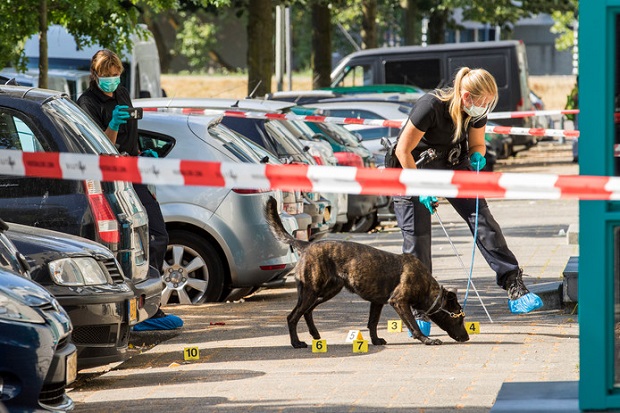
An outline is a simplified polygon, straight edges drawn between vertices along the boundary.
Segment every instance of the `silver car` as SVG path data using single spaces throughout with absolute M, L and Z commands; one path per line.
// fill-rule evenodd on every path
M 162 293 L 162 303 L 196 304 L 208 301 L 229 300 L 240 298 L 262 287 L 280 285 L 297 262 L 297 257 L 288 246 L 276 240 L 265 221 L 263 210 L 269 197 L 274 196 L 282 207 L 282 191 L 273 191 L 223 188 L 219 187 L 157 185 L 155 189 L 168 230 L 170 239 L 162 276 L 165 287 Z M 143 119 L 139 121 L 140 150 L 152 149 L 161 157 L 200 161 L 223 162 L 256 162 L 253 158 L 247 155 L 247 150 L 225 136 L 235 133 L 220 124 L 220 116 L 200 116 L 152 111 L 145 111 Z M 287 213 L 280 213 L 289 232 L 294 233 L 297 228 L 296 220 Z

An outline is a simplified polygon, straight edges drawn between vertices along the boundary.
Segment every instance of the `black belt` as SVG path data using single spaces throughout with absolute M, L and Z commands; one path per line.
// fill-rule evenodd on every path
M 435 150 L 435 154 L 436 154 L 435 158 L 445 160 L 448 164 L 452 166 L 456 165 L 461 162 L 461 158 L 462 150 L 461 145 L 457 145 L 448 149 L 442 150 Z M 419 158 L 422 152 L 417 150 L 413 152 L 414 158 Z

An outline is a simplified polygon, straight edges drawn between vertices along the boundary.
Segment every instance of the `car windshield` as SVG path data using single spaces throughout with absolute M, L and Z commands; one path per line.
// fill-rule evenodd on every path
M 325 133 L 330 136 L 334 139 L 340 144 L 350 147 L 356 147 L 360 146 L 359 142 L 354 134 L 341 125 L 337 124 L 323 123 L 317 123 L 317 126 Z
M 273 138 L 272 141 L 279 157 L 294 156 L 301 156 L 303 159 L 303 148 L 297 139 L 292 136 L 286 127 L 277 121 L 270 121 L 265 124 L 266 131 L 267 130 Z
M 209 134 L 214 140 L 218 142 L 231 153 L 241 161 L 245 163 L 258 163 L 259 161 L 258 157 L 241 139 L 236 133 L 223 125 L 219 124 L 215 124 L 209 127 Z
M 119 154 L 115 147 L 99 127 L 79 106 L 69 99 L 63 98 L 52 99 L 43 105 L 43 110 L 55 124 L 60 131 L 64 134 L 76 148 L 79 148 L 81 153 L 112 154 Z

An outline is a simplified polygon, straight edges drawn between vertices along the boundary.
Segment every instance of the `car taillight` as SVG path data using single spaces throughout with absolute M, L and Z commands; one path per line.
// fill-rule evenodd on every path
M 239 194 L 253 194 L 262 193 L 270 191 L 269 189 L 251 189 L 237 188 L 233 188 L 232 191 Z
M 516 111 L 522 111 L 524 107 L 524 103 L 523 98 L 520 98 L 517 104 Z
M 268 271 L 275 270 L 281 270 L 286 268 L 286 264 L 278 264 L 274 265 L 268 265 L 260 266 L 258 267 L 262 270 Z
M 120 239 L 119 225 L 116 217 L 103 193 L 100 182 L 91 180 L 84 181 L 86 192 L 96 224 L 97 231 L 102 241 L 115 244 L 119 243 Z
M 324 165 L 324 163 L 320 156 L 314 155 L 313 157 L 317 164 L 318 165 Z
M 335 152 L 334 154 L 337 160 L 339 165 L 347 166 L 360 167 L 365 167 L 361 156 L 351 152 Z

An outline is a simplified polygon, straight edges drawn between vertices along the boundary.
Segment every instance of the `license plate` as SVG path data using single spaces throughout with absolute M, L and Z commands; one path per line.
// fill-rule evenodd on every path
M 75 380 L 77 376 L 77 352 L 74 352 L 66 358 L 66 381 L 67 385 L 75 381 Z
M 132 321 L 137 321 L 137 298 L 133 298 L 129 300 L 129 320 Z

